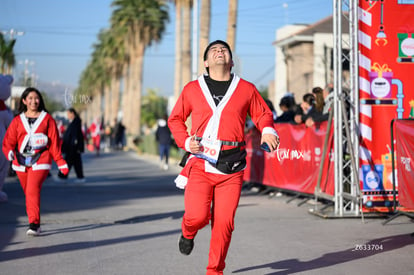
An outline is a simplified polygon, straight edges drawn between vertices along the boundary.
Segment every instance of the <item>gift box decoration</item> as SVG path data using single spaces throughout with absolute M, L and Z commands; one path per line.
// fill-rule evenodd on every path
M 391 98 L 391 88 L 393 73 L 386 63 L 382 66 L 377 63 L 373 63 L 375 64 L 370 68 L 374 71 L 369 72 L 370 84 L 370 94 L 372 99 Z

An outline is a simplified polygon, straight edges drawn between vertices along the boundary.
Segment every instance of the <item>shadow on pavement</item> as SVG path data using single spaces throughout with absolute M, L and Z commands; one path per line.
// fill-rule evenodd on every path
M 134 158 L 132 154 L 124 152 L 102 154 L 98 157 L 92 154 L 86 154 L 82 156 L 86 178 L 86 182 L 81 184 L 74 183 L 74 170 L 70 175 L 69 180 L 63 183 L 54 180 L 57 174 L 55 162 L 51 171 L 52 177 L 47 178 L 43 186 L 41 196 L 41 216 L 43 217 L 48 214 L 81 211 L 106 207 L 123 203 L 127 200 L 162 197 L 180 195 L 184 193 L 175 187 L 174 180 L 177 174 L 173 172 L 160 171 L 157 164 Z M 9 195 L 9 202 L 0 204 L 0 214 L 2 218 L 0 222 L 0 251 L 10 244 L 18 228 L 27 226 L 27 220 L 24 195 L 17 178 L 8 178 L 3 190 Z M 175 213 L 164 213 L 131 218 L 134 222 L 138 222 L 158 219 L 169 216 L 177 219 L 183 212 Z M 87 230 L 95 227 L 108 226 L 100 222 L 89 225 L 67 228 L 67 231 Z M 0 258 L 5 259 L 10 252 L 2 252 Z M 124 220 L 117 223 L 128 223 Z M 53 234 L 53 232 L 45 232 L 45 234 Z M 62 228 L 58 231 L 62 234 Z
M 183 216 L 184 212 L 185 211 L 174 211 L 170 212 L 164 213 L 159 213 L 150 215 L 146 215 L 138 216 L 126 219 L 114 221 L 115 224 L 131 224 L 143 222 L 153 221 L 162 219 L 166 218 L 179 219 Z
M 396 235 L 372 240 L 360 246 L 366 245 L 364 250 L 356 250 L 356 247 L 346 249 L 346 250 L 325 254 L 318 258 L 308 261 L 303 262 L 297 259 L 290 259 L 254 266 L 244 268 L 233 271 L 232 273 L 239 273 L 267 268 L 271 268 L 273 270 L 281 270 L 273 273 L 266 273 L 266 275 L 282 275 L 308 271 L 335 265 L 372 256 L 376 254 L 387 252 L 402 248 L 402 247 L 414 244 L 414 239 L 413 234 L 404 234 L 400 235 Z M 370 250 L 367 249 L 369 246 Z
M 101 240 L 93 242 L 87 241 L 66 243 L 57 245 L 19 249 L 11 251 L 3 251 L 0 256 L 0 262 L 31 257 L 36 256 L 46 255 L 56 253 L 75 251 L 84 249 L 88 249 L 92 247 L 109 246 L 114 244 L 125 243 L 133 241 L 137 241 L 147 239 L 160 237 L 168 235 L 176 235 L 182 230 L 178 229 L 177 230 L 173 230 L 162 232 L 133 236 L 115 238 L 111 239 Z

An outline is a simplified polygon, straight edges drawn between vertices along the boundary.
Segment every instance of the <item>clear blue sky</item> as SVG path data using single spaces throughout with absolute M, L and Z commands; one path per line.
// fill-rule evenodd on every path
M 17 40 L 15 48 L 17 62 L 16 73 L 20 76 L 24 70 L 26 59 L 28 63 L 28 70 L 36 74 L 40 82 L 58 82 L 73 87 L 77 86 L 80 75 L 87 65 L 93 50 L 93 44 L 97 42 L 97 35 L 100 30 L 108 27 L 111 14 L 111 0 L 2 0 L 0 10 L 0 31 L 8 31 L 12 29 L 25 32 L 20 36 L 16 36 Z M 287 23 L 291 24 L 300 23 L 312 23 L 332 14 L 332 0 L 239 0 L 235 53 L 241 60 L 241 76 L 259 87 L 268 85 L 269 81 L 274 80 L 274 70 L 275 50 L 271 43 L 275 41 L 275 31 Z M 147 89 L 154 89 L 163 95 L 172 95 L 174 84 L 174 7 L 170 6 L 170 20 L 163 41 L 147 49 L 144 68 L 144 94 Z M 211 40 L 226 39 L 228 1 L 222 0 L 212 0 L 212 11 Z

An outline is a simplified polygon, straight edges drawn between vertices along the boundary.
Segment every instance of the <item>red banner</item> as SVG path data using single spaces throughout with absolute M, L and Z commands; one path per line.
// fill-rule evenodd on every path
M 244 174 L 244 180 L 248 182 L 254 182 L 277 188 L 303 193 L 314 194 L 318 179 L 320 163 L 322 159 L 324 142 L 327 131 L 327 122 L 319 124 L 317 129 L 313 127 L 309 128 L 304 125 L 295 125 L 284 123 L 275 124 L 275 127 L 280 137 L 281 142 L 278 150 L 271 153 L 267 153 L 260 149 L 260 134 L 255 128 L 246 135 L 247 149 L 247 167 Z M 333 129 L 330 133 L 327 152 L 326 152 L 320 188 L 322 192 L 332 195 L 334 194 L 333 135 Z
M 408 118 L 413 114 L 414 84 L 412 77 L 414 66 L 414 0 L 388 0 L 384 1 L 370 0 L 360 0 L 358 12 L 359 26 L 358 32 L 359 52 L 359 70 L 360 124 L 361 141 L 360 146 L 360 185 L 363 192 L 364 211 L 381 211 L 386 212 L 390 211 L 393 204 L 393 195 L 392 174 L 390 125 L 392 120 L 396 118 Z
M 399 193 L 399 202 L 401 206 L 414 210 L 414 162 L 413 164 L 414 156 L 414 120 L 396 120 L 394 125 L 395 125 L 396 154 L 397 158 L 397 181 Z

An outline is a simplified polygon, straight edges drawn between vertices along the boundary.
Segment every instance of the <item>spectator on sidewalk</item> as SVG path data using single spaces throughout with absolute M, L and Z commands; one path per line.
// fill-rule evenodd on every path
M 329 117 L 329 111 L 332 105 L 333 101 L 333 92 L 332 94 L 333 88 L 328 85 L 325 89 L 319 88 L 321 87 L 316 87 L 312 89 L 312 94 L 314 95 L 315 99 L 315 109 L 306 120 L 305 122 L 306 126 L 310 127 L 314 125 L 315 123 L 319 123 L 325 121 L 327 121 Z
M 172 141 L 171 132 L 167 124 L 167 117 L 166 114 L 163 118 L 158 120 L 158 124 L 157 129 L 155 135 L 157 143 L 158 141 L 159 151 L 161 169 L 166 170 L 168 170 L 168 165 L 170 148 Z
M 296 121 L 294 120 L 296 108 L 297 107 L 293 94 L 287 94 L 281 98 L 279 105 L 280 110 L 281 108 L 282 114 L 278 117 L 276 118 L 275 122 L 278 123 L 293 123 Z
M 71 167 L 74 166 L 75 172 L 77 177 L 76 182 L 84 182 L 85 180 L 83 171 L 83 167 L 81 154 L 84 153 L 84 137 L 82 131 L 82 122 L 78 114 L 74 108 L 69 108 L 67 111 L 67 116 L 70 122 L 63 136 L 62 148 L 62 152 L 67 163 L 69 171 L 70 172 Z M 64 175 L 63 173 L 59 172 L 58 177 L 61 179 L 68 179 L 68 174 Z
M 114 131 L 114 146 L 116 150 L 123 150 L 123 149 L 125 145 L 125 129 L 126 129 L 121 120 L 120 120 L 116 123 Z
M 294 119 L 297 124 L 305 123 L 306 120 L 315 109 L 314 110 L 315 102 L 315 98 L 313 94 L 311 93 L 305 93 L 307 94 L 303 95 L 302 102 L 299 109 L 298 109 Z

